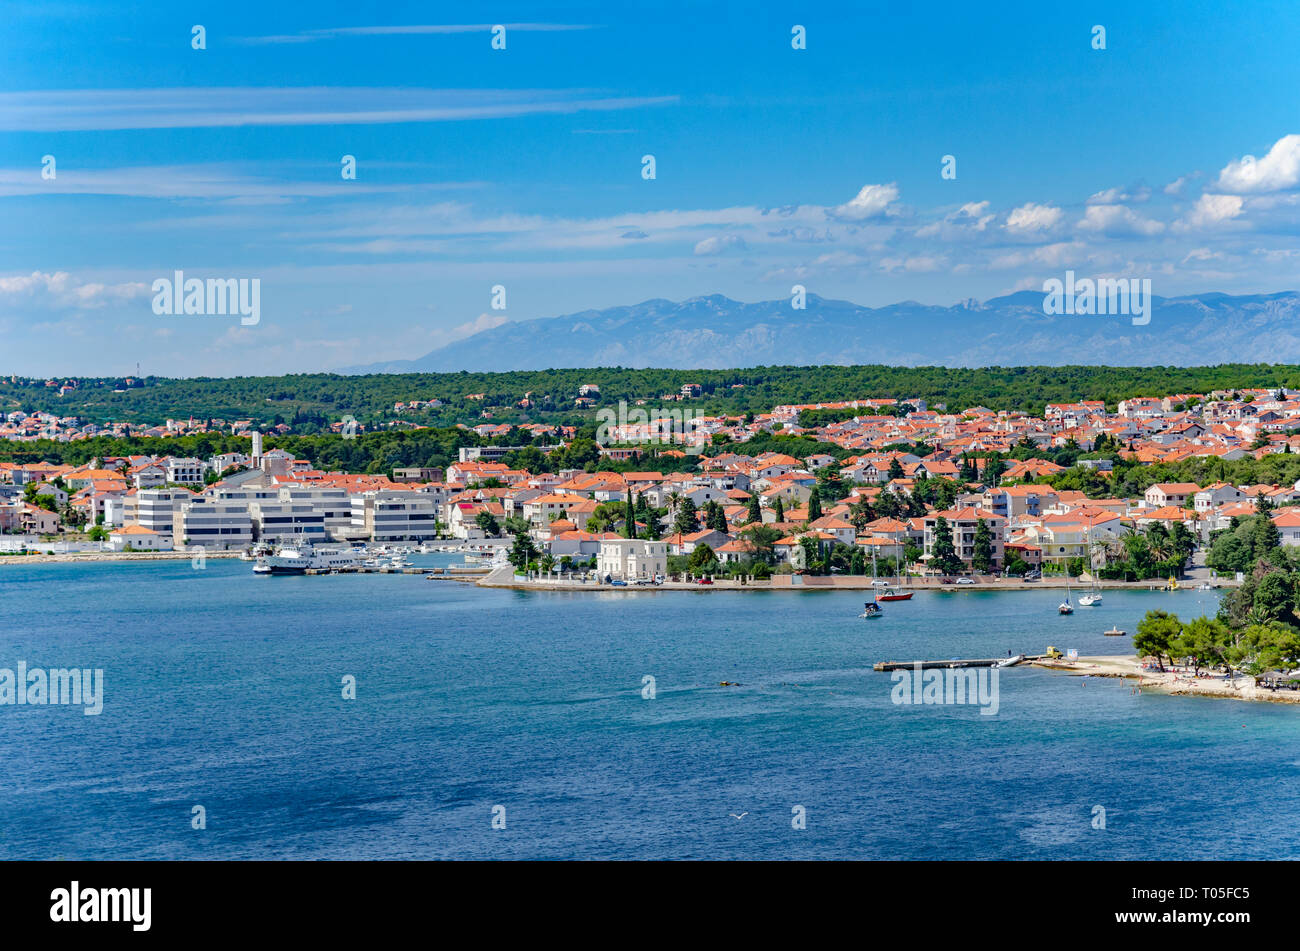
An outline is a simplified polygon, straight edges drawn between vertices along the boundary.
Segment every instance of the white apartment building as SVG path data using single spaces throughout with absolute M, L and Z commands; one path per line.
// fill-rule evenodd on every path
M 309 501 L 257 501 L 248 503 L 247 508 L 253 527 L 254 539 L 271 544 L 288 544 L 301 542 L 316 543 L 328 541 L 329 537 L 326 532 L 324 514 Z
M 182 506 L 175 516 L 173 532 L 174 545 L 199 546 L 221 550 L 247 547 L 253 541 L 253 526 L 248 504 L 241 501 L 224 501 L 196 500 Z
M 638 539 L 602 539 L 597 562 L 598 574 L 602 579 L 606 577 L 625 580 L 648 579 L 667 574 L 667 542 Z
M 179 488 L 159 488 L 155 489 L 142 489 L 126 498 L 124 512 L 124 525 L 137 525 L 171 539 L 176 515 L 183 504 L 194 500 L 194 494 L 188 490 Z
M 373 490 L 351 498 L 351 537 L 364 537 L 376 542 L 421 541 L 437 537 L 439 507 L 431 496 L 418 492 L 398 490 Z
M 200 460 L 195 458 L 179 458 L 171 457 L 166 460 L 166 481 L 175 484 L 184 484 L 203 485 L 206 468 L 205 464 Z
M 249 457 L 242 453 L 233 452 L 216 455 L 209 459 L 209 465 L 214 472 L 221 473 L 232 467 L 249 465 Z
M 325 535 L 327 539 L 342 540 L 352 537 L 352 510 L 351 497 L 345 488 L 337 487 L 310 487 L 282 486 L 279 490 L 280 501 L 310 505 L 323 521 Z

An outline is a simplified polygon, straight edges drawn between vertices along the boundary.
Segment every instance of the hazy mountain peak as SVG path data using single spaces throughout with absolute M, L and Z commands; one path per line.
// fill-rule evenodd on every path
M 1237 296 L 1216 292 L 1152 300 L 1150 322 L 1142 326 L 1126 315 L 1044 315 L 1042 291 L 1025 290 L 981 302 L 971 299 L 946 306 L 907 301 L 874 309 L 807 293 L 805 310 L 794 310 L 788 298 L 744 304 L 717 293 L 675 301 L 658 298 L 628 305 L 528 321 L 512 321 L 447 345 L 417 359 L 346 368 L 339 372 L 437 372 L 538 369 L 595 366 L 686 368 L 726 368 L 773 364 L 791 365 L 864 364 L 969 366 L 1042 364 L 1191 365 L 1225 362 L 1300 362 L 1300 295 L 1293 291 Z

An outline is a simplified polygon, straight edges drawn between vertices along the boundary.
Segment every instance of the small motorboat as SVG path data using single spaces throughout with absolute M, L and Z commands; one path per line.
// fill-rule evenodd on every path
M 913 596 L 914 592 L 910 591 L 904 592 L 900 592 L 894 588 L 886 588 L 882 593 L 877 596 L 877 600 L 883 602 L 901 601 L 910 600 Z
M 992 666 L 996 668 L 1005 668 L 1014 666 L 1024 661 L 1026 655 L 1020 654 L 1012 657 L 1008 657 L 998 661 Z
M 1104 636 L 1113 637 L 1127 636 L 1127 631 L 1119 630 L 1116 626 L 1111 629 L 1104 632 Z
M 257 575 L 266 575 L 268 576 L 274 573 L 270 565 L 260 558 L 251 571 Z
M 883 610 L 876 601 L 867 601 L 864 605 L 864 612 L 858 617 L 866 619 L 870 619 L 877 618 L 883 615 Z

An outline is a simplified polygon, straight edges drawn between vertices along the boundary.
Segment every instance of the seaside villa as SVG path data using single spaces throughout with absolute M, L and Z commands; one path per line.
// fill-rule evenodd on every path
M 624 580 L 649 579 L 667 574 L 667 542 L 640 539 L 606 538 L 601 540 L 597 563 L 598 576 Z

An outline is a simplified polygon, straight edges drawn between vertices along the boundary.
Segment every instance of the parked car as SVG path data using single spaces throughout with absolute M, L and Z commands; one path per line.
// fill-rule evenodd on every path
M 697 584 L 702 585 L 713 585 L 714 581 L 710 578 L 706 577 L 698 580 Z
M 611 586 L 622 587 L 628 586 L 628 583 L 624 580 L 619 579 L 609 582 Z
M 1026 574 L 1022 579 L 1022 583 L 1030 583 L 1037 582 L 1041 579 L 1036 575 L 1030 574 Z
M 975 581 L 971 579 L 966 577 L 962 577 L 957 579 L 955 583 L 959 585 L 971 585 L 975 584 Z

